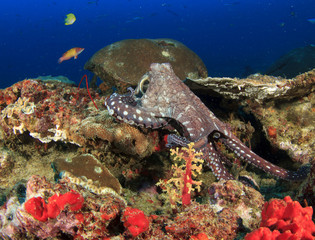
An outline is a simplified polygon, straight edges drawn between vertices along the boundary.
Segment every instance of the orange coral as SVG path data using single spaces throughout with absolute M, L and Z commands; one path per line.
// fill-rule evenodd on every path
M 303 208 L 297 201 L 292 201 L 291 197 L 287 195 L 283 200 L 275 199 L 265 203 L 262 212 L 262 220 L 260 224 L 261 228 L 252 232 L 252 233 L 246 235 L 245 240 L 251 240 L 268 239 L 272 240 L 289 239 L 294 239 L 313 240 L 315 236 L 315 225 L 312 219 L 313 210 L 311 207 L 307 207 Z

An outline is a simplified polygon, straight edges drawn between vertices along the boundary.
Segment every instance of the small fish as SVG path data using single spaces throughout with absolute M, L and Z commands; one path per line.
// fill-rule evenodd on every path
M 73 48 L 65 52 L 62 57 L 59 58 L 58 63 L 60 63 L 66 60 L 68 60 L 72 58 L 73 56 L 75 60 L 76 58 L 77 60 L 77 56 L 85 49 L 83 48 L 76 47 L 74 48 Z
M 76 18 L 74 14 L 72 13 L 70 13 L 66 15 L 65 21 L 65 25 L 72 25 L 76 20 Z
M 307 21 L 313 24 L 315 24 L 315 18 L 309 18 L 311 19 L 307 19 Z
M 129 23 L 140 20 L 143 20 L 143 17 L 137 16 L 135 17 L 134 17 L 131 19 L 126 21 L 126 23 Z

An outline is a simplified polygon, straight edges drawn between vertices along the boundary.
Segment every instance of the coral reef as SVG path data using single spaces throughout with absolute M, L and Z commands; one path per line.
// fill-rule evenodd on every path
M 130 155 L 135 155 L 141 158 L 151 155 L 154 150 L 154 148 L 159 142 L 158 136 L 153 133 L 147 134 L 143 133 L 138 129 L 125 123 L 118 123 L 113 120 L 107 111 L 103 111 L 94 116 L 89 116 L 82 121 L 75 137 L 78 142 L 82 142 L 85 146 L 92 145 L 93 147 L 101 145 L 104 145 L 104 143 L 110 143 L 113 151 L 120 152 Z
M 250 76 L 245 79 L 229 78 L 210 78 L 190 80 L 187 83 L 191 88 L 200 91 L 218 94 L 225 99 L 233 99 L 237 101 L 239 105 L 243 106 L 242 110 L 249 114 L 253 114 L 262 126 L 266 136 L 275 148 L 286 151 L 293 160 L 302 163 L 308 163 L 315 155 L 314 147 L 315 145 L 315 120 L 314 107 L 315 97 L 314 92 L 315 88 L 315 69 L 299 75 L 292 79 L 287 79 L 256 74 Z
M 246 235 L 245 240 L 249 240 L 268 239 L 272 240 L 289 239 L 294 239 L 313 240 L 315 237 L 315 225 L 312 219 L 313 210 L 311 207 L 307 207 L 303 208 L 297 201 L 292 201 L 291 197 L 287 196 L 283 200 L 275 199 L 269 201 L 265 203 L 262 212 L 262 218 L 260 228 Z
M 210 199 L 211 206 L 219 211 L 225 208 L 228 208 L 236 215 L 241 219 L 244 226 L 249 229 L 254 229 L 258 227 L 260 216 L 260 212 L 262 207 L 264 203 L 264 199 L 262 195 L 257 191 L 250 187 L 248 187 L 241 183 L 234 180 L 230 180 L 225 182 L 221 181 L 211 184 L 209 189 Z
M 9 150 L 10 149 L 8 149 L 4 147 L 0 147 L 0 174 L 2 177 L 6 177 L 9 173 L 10 174 L 12 169 L 14 165 L 14 159 L 13 159 Z M 0 179 L 0 184 L 1 182 L 1 177 Z
M 1 233 L 4 238 L 9 237 L 13 239 L 22 239 L 28 237 L 37 237 L 42 239 L 55 237 L 59 237 L 65 234 L 70 235 L 78 239 L 91 239 L 94 237 L 106 237 L 110 236 L 109 230 L 105 230 L 118 213 L 125 207 L 125 203 L 123 199 L 110 193 L 95 195 L 79 185 L 71 183 L 67 178 L 63 179 L 57 184 L 52 184 L 43 177 L 36 176 L 32 176 L 27 184 L 27 191 L 26 202 L 22 204 L 17 203 L 16 198 L 12 197 L 0 211 L 1 229 Z M 11 221 L 6 217 L 10 212 L 11 216 Z M 113 217 L 108 218 L 109 214 Z
M 86 63 L 84 68 L 90 70 L 103 80 L 105 84 L 110 84 L 109 88 L 112 86 L 116 86 L 120 92 L 125 92 L 128 86 L 135 86 L 145 73 L 149 70 L 150 64 L 154 62 L 161 63 L 167 62 L 171 63 L 177 75 L 183 80 L 187 77 L 194 78 L 207 77 L 207 70 L 201 59 L 192 51 L 183 44 L 178 41 L 171 39 L 128 39 L 122 41 L 116 42 L 100 50 L 94 54 L 90 60 Z
M 300 185 L 298 192 L 296 195 L 297 199 L 301 202 L 306 202 L 307 204 L 308 205 L 313 207 L 314 210 L 315 208 L 315 197 L 314 199 L 315 193 L 315 158 L 313 158 L 313 159 L 311 162 L 311 169 L 307 179 Z
M 307 206 L 314 206 L 315 178 L 314 145 L 314 70 L 290 80 L 257 75 L 244 80 L 226 79 L 226 89 L 216 80 L 223 97 L 232 96 L 233 104 L 243 107 L 241 111 L 253 114 L 258 122 L 262 124 L 261 133 L 257 133 L 257 126 L 234 119 L 234 112 L 228 119 L 231 125 L 215 121 L 217 127 L 224 127 L 222 134 L 232 133 L 248 145 L 248 154 L 253 156 L 250 143 L 254 135 L 264 134 L 276 151 L 286 150 L 293 160 L 304 163 L 311 162 L 311 171 L 302 183 L 287 184 L 256 172 L 240 170 L 241 151 L 236 151 L 237 147 L 245 148 L 245 144 L 234 146 L 235 151 L 229 152 L 220 141 L 214 141 L 206 155 L 211 157 L 214 149 L 220 154 L 221 164 L 228 165 L 228 157 L 234 161 L 230 170 L 234 176 L 240 175 L 261 185 L 286 185 L 286 190 L 306 208 L 287 196 L 284 200 L 274 199 L 264 204 L 264 197 L 256 190 L 235 180 L 214 182 L 214 177 L 207 166 L 203 166 L 200 154 L 196 149 L 217 137 L 217 132 L 205 138 L 206 142 L 196 146 L 186 144 L 185 138 L 174 137 L 179 128 L 174 129 L 169 120 L 156 115 L 145 118 L 134 108 L 137 120 L 148 120 L 142 125 L 149 128 L 134 127 L 122 118 L 115 120 L 103 104 L 109 99 L 92 90 L 90 92 L 97 106 L 93 105 L 87 91 L 49 77 L 44 81 L 37 79 L 27 79 L 0 91 L 0 238 L 17 240 L 24 239 L 81 239 L 167 239 L 172 240 L 183 239 L 206 240 L 239 239 L 249 232 L 247 239 L 257 239 L 314 238 L 314 224 L 312 220 L 312 208 Z M 171 154 L 176 157 L 172 163 L 168 152 L 159 152 L 168 143 L 169 137 L 185 145 L 181 150 L 171 148 Z M 202 133 L 205 125 L 191 129 L 189 125 L 196 117 L 196 112 L 179 115 L 192 117 L 189 123 L 178 121 L 188 133 Z M 129 101 L 132 94 L 122 95 L 123 102 L 114 102 L 124 107 L 128 115 L 135 102 Z M 192 105 L 189 97 L 187 101 L 176 102 L 176 110 Z M 155 131 L 153 118 L 160 119 L 163 129 Z M 159 47 L 175 47 L 164 39 Z M 173 92 L 168 98 L 179 100 Z M 291 192 L 299 187 L 299 192 L 295 195 Z M 273 189 L 271 194 L 282 194 Z M 166 91 L 175 87 L 167 85 Z M 154 104 L 164 114 L 160 105 Z M 170 104 L 165 104 L 165 109 L 170 109 Z M 125 108 L 126 101 L 131 104 Z M 155 184 L 161 179 L 160 185 Z
M 312 93 L 295 101 L 281 102 L 274 102 L 270 103 L 266 106 L 258 106 L 250 101 L 246 110 L 247 110 L 254 114 L 263 126 L 264 131 L 267 138 L 273 146 L 277 149 L 285 150 L 294 162 L 308 163 L 311 159 L 315 157 L 315 114 L 314 110 L 315 94 Z
M 205 205 L 191 204 L 184 212 L 180 213 L 172 219 L 168 220 L 165 229 L 168 234 L 173 235 L 175 239 L 189 239 L 190 235 L 195 235 L 201 233 L 205 233 L 208 237 L 212 237 L 216 239 L 235 239 L 239 230 L 238 220 L 238 216 L 228 208 L 226 208 L 216 214 L 213 209 L 209 205 Z M 230 224 L 225 224 L 228 222 Z
M 110 146 L 120 152 L 131 155 L 136 155 L 142 158 L 151 154 L 154 150 L 154 144 L 157 144 L 157 139 L 153 137 L 155 135 L 145 135 L 137 129 L 128 125 L 115 122 L 108 114 L 103 105 L 106 97 L 100 97 L 97 93 L 92 92 L 93 97 L 100 110 L 99 111 L 94 107 L 86 90 L 76 88 L 64 83 L 53 81 L 45 82 L 29 79 L 15 84 L 11 87 L 0 91 L 0 108 L 1 112 L 0 121 L 0 130 L 2 138 L 7 140 L 18 135 L 26 135 L 38 140 L 44 144 L 56 141 L 75 144 L 79 146 L 92 147 L 95 149 L 103 149 Z
M 62 239 L 66 236 L 70 239 L 104 239 L 108 238 L 127 239 L 137 237 L 137 239 L 188 239 L 192 236 L 192 239 L 234 239 L 242 228 L 239 224 L 239 217 L 230 205 L 219 210 L 209 204 L 200 204 L 194 201 L 183 211 L 173 215 L 155 214 L 145 215 L 142 210 L 127 206 L 123 197 L 109 192 L 103 193 L 92 193 L 79 183 L 75 183 L 67 177 L 62 178 L 58 183 L 51 183 L 44 177 L 33 175 L 27 183 L 25 203 L 20 203 L 15 196 L 11 196 L 7 202 L 0 209 L 0 236 L 4 238 L 19 239 L 34 239 L 39 238 Z

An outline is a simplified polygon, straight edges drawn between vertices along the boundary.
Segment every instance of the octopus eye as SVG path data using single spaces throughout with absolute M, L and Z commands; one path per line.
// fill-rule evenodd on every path
M 213 138 L 215 139 L 219 139 L 221 136 L 222 135 L 218 132 L 214 132 L 216 133 L 213 133 Z

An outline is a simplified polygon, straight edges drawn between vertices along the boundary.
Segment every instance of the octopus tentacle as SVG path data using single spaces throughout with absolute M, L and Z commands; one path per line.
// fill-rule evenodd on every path
M 233 180 L 234 178 L 227 170 L 223 164 L 223 163 L 221 160 L 220 154 L 215 148 L 214 144 L 211 141 L 206 147 L 202 149 L 203 154 L 208 165 L 211 169 L 213 173 L 216 177 L 217 179 L 222 180 L 220 179 L 227 180 Z
M 153 129 L 160 128 L 164 126 L 168 123 L 166 119 L 156 117 L 152 112 L 147 109 L 144 109 L 138 106 L 136 101 L 133 96 L 133 92 L 125 95 L 112 94 L 109 98 L 106 99 L 105 104 L 108 110 L 109 114 L 114 116 L 118 119 L 132 125 L 144 126 L 144 127 Z
M 259 168 L 269 173 L 282 179 L 291 180 L 300 180 L 305 179 L 308 173 L 308 168 L 306 167 L 300 168 L 300 170 L 296 172 L 290 171 L 275 165 L 267 161 L 256 154 L 252 151 L 240 141 L 237 141 L 233 139 L 229 138 L 222 138 L 221 140 L 225 146 L 226 146 L 232 151 L 239 157 L 245 160 Z
M 175 134 L 169 134 L 167 137 L 167 142 L 166 147 L 171 148 L 177 146 L 183 146 L 181 147 L 187 146 L 190 142 L 190 141 L 183 137 L 179 136 Z

